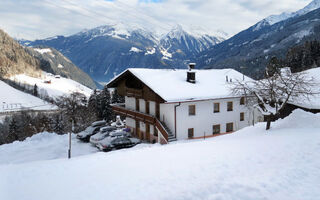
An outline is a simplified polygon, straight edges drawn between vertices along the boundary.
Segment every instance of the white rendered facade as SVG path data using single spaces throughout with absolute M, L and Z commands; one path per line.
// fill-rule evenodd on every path
M 227 98 L 223 99 L 194 101 L 174 103 L 166 103 L 160 104 L 160 121 L 167 125 L 171 132 L 175 135 L 178 140 L 188 139 L 188 129 L 193 128 L 194 130 L 194 138 L 213 135 L 213 125 L 220 125 L 220 133 L 226 133 L 226 123 L 233 123 L 233 132 L 263 120 L 263 116 L 258 110 L 248 109 L 246 105 L 240 105 L 240 98 Z M 131 110 L 135 110 L 136 102 L 136 98 L 125 97 L 125 107 Z M 126 117 L 127 127 L 136 128 L 136 123 L 134 119 Z M 145 113 L 145 100 L 139 98 L 139 112 Z M 149 104 L 150 115 L 155 116 L 155 102 L 150 101 Z M 195 105 L 195 115 L 189 115 L 189 105 Z M 140 130 L 144 132 L 146 131 L 146 125 L 144 122 L 140 122 Z M 214 113 L 214 103 L 219 103 L 219 112 Z M 228 102 L 232 102 L 232 111 L 227 111 L 227 106 Z M 244 119 L 240 121 L 240 113 L 243 113 Z M 150 133 L 154 133 L 152 124 L 150 126 Z

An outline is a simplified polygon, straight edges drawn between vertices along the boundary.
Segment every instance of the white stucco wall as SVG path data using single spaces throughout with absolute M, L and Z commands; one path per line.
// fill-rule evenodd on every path
M 174 120 L 175 122 L 174 115 L 174 105 L 176 104 L 160 104 L 160 120 L 166 124 L 167 126 L 171 131 L 174 135 L 174 126 L 175 128 Z
M 156 103 L 153 101 L 149 101 L 149 105 L 150 107 L 149 112 L 150 110 L 150 115 L 155 116 L 156 110 Z
M 220 124 L 220 133 L 226 133 L 226 123 L 233 123 L 235 132 L 240 129 L 253 124 L 253 115 L 256 123 L 258 119 L 263 120 L 262 114 L 256 110 L 250 110 L 244 105 L 240 105 L 240 98 L 234 98 L 232 99 L 211 100 L 194 102 L 185 102 L 178 106 L 176 114 L 177 122 L 177 140 L 188 139 L 188 128 L 194 128 L 194 137 L 203 137 L 204 135 L 208 136 L 212 135 L 213 125 L 217 125 Z M 177 104 L 160 104 L 160 120 L 166 124 L 173 134 L 175 134 L 175 122 L 174 111 Z M 129 109 L 135 110 L 135 98 L 130 98 L 126 97 L 125 100 L 126 107 Z M 196 116 L 189 116 L 189 105 L 196 105 Z M 151 101 L 150 102 L 150 114 L 155 116 L 155 111 L 156 103 Z M 214 103 L 220 103 L 220 113 L 213 113 Z M 141 112 L 145 112 L 145 101 L 141 98 L 139 101 Z M 130 118 L 126 118 L 128 126 L 135 128 L 135 121 Z M 227 111 L 227 102 L 233 101 L 233 111 Z M 145 132 L 146 128 L 144 123 L 140 121 L 140 129 Z M 245 120 L 240 122 L 240 113 L 245 112 Z M 153 126 L 150 126 L 150 131 L 153 135 Z
M 135 120 L 131 118 L 127 117 L 126 118 L 126 126 L 133 128 L 135 128 Z
M 150 124 L 150 134 L 153 135 L 154 135 L 154 126 Z
M 188 139 L 188 128 L 194 128 L 194 137 L 199 137 L 211 135 L 213 130 L 213 125 L 217 125 L 220 124 L 220 132 L 225 134 L 226 130 L 226 123 L 233 123 L 234 131 L 238 130 L 252 124 L 252 116 L 249 111 L 245 105 L 240 105 L 240 98 L 236 98 L 232 99 L 228 99 L 201 101 L 197 102 L 183 103 L 177 108 L 177 139 Z M 196 115 L 190 117 L 188 111 L 190 105 L 196 105 Z M 213 107 L 214 103 L 220 103 L 220 113 L 213 113 Z M 233 111 L 227 111 L 227 102 L 233 101 Z M 240 115 L 241 111 L 245 113 L 245 117 L 244 121 L 240 121 Z M 255 117 L 257 119 L 257 113 Z
M 135 98 L 131 97 L 129 97 L 125 96 L 125 106 L 126 108 L 131 110 L 135 110 L 136 105 L 135 102 L 136 101 Z
M 139 111 L 145 113 L 146 112 L 145 105 L 145 100 L 143 99 L 139 99 Z
M 146 124 L 145 123 L 140 121 L 139 124 L 140 122 L 140 131 L 141 131 L 145 132 L 146 130 Z

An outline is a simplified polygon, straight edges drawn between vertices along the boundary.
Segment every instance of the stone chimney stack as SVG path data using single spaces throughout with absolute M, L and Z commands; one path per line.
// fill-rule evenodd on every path
M 187 72 L 187 82 L 195 84 L 193 83 L 196 83 L 196 72 L 194 71 L 196 63 L 189 63 L 188 69 L 189 69 Z

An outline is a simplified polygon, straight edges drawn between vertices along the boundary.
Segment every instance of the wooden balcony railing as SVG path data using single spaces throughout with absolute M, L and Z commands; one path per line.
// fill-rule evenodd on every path
M 122 105 L 118 104 L 115 104 L 111 105 L 114 112 L 117 114 L 124 116 L 129 117 L 133 119 L 148 123 L 154 125 L 160 132 L 163 137 L 166 141 L 167 144 L 168 142 L 168 133 L 162 124 L 162 122 L 155 117 L 151 115 L 143 113 L 125 108 L 123 104 Z

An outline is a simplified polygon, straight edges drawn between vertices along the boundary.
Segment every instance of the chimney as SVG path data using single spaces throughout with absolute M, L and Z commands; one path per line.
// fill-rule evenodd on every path
M 187 82 L 192 83 L 196 83 L 196 72 L 192 70 L 196 68 L 195 67 L 196 63 L 189 63 L 189 68 L 188 66 L 189 71 L 187 71 Z

